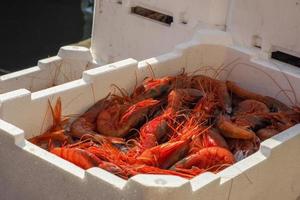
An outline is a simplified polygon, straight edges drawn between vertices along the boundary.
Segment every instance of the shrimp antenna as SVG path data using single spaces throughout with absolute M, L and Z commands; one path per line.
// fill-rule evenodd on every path
M 123 98 L 124 96 L 124 98 L 129 96 L 127 91 L 123 88 L 121 88 L 115 84 L 111 84 L 112 87 L 116 89 L 117 89 L 117 92 L 118 90 Z
M 282 90 L 285 95 L 292 105 L 295 103 L 293 101 L 280 85 L 272 76 L 263 70 L 253 65 L 247 63 L 243 63 L 242 62 L 234 64 L 232 68 L 230 69 L 228 75 L 227 73 L 226 81 L 228 78 L 237 66 L 242 65 L 249 67 L 251 67 L 261 72 L 267 76 L 280 90 Z M 284 74 L 283 71 L 282 73 Z M 295 97 L 295 94 L 294 95 Z
M 221 72 L 227 71 L 226 68 L 232 65 L 238 61 L 241 60 L 240 56 L 239 58 L 234 59 L 230 62 L 226 64 L 222 64 L 218 69 L 217 67 L 217 71 L 214 77 L 214 78 L 218 78 Z
M 218 69 L 214 69 L 213 67 L 209 66 L 203 66 L 201 67 L 200 67 L 189 74 L 191 75 L 189 76 L 193 76 L 199 72 L 200 72 L 204 71 L 205 73 L 203 74 L 207 74 L 207 71 L 210 70 L 215 72 L 216 74 Z
M 152 78 L 156 78 L 152 65 L 150 63 L 146 62 L 147 66 L 147 68 L 149 71 L 152 77 Z
M 133 91 L 135 91 L 138 87 L 138 77 L 136 69 L 134 75 L 135 73 L 135 85 Z
M 54 112 L 53 108 L 49 99 L 48 100 L 48 104 L 46 112 L 43 119 L 42 125 L 40 130 L 40 134 L 41 134 L 43 129 L 44 129 L 44 127 L 47 117 L 49 111 L 49 107 L 52 114 L 52 118 L 53 122 L 52 121 L 53 125 L 55 121 L 53 113 L 54 113 Z

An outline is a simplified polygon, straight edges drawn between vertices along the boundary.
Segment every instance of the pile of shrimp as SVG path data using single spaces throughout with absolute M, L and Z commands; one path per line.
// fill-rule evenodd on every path
M 300 122 L 300 114 L 299 109 L 288 106 L 272 97 L 260 95 L 242 88 L 233 82 L 214 79 L 203 75 L 190 75 L 184 74 L 159 78 L 146 78 L 130 95 L 123 92 L 119 95 L 111 94 L 100 100 L 79 117 L 72 121 L 61 115 L 62 109 L 60 99 L 58 99 L 56 105 L 52 108 L 53 124 L 46 132 L 29 140 L 29 141 L 74 164 L 84 169 L 99 167 L 120 177 L 127 179 L 138 174 L 157 174 L 174 175 L 189 179 L 202 173 L 207 172 L 217 173 L 227 167 L 252 154 L 258 150 L 261 142 L 291 127 Z

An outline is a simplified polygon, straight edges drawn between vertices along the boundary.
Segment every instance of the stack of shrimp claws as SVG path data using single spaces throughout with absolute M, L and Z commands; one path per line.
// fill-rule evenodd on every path
M 202 173 L 207 172 L 217 173 L 227 167 L 257 151 L 261 142 L 299 123 L 300 119 L 300 108 L 292 108 L 273 98 L 248 91 L 240 87 L 235 82 L 218 80 L 202 75 L 196 75 L 190 76 L 184 73 L 174 76 L 168 76 L 160 78 L 147 78 L 128 95 L 121 91 L 121 95 L 111 94 L 97 102 L 78 118 L 71 120 L 62 117 L 62 108 L 60 99 L 58 99 L 56 105 L 52 108 L 53 124 L 46 132 L 29 140 L 33 143 L 70 162 L 84 169 L 99 167 L 122 178 L 127 179 L 138 174 L 159 174 L 174 175 L 189 179 Z

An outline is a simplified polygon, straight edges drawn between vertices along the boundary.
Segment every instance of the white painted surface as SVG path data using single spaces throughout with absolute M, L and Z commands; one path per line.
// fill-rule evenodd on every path
M 66 161 L 27 142 L 24 138 L 28 138 L 38 134 L 50 124 L 51 118 L 49 111 L 46 117 L 46 123 L 43 122 L 47 112 L 48 98 L 53 104 L 57 98 L 61 97 L 64 115 L 82 113 L 96 101 L 106 96 L 111 89 L 112 83 L 131 91 L 135 84 L 135 75 L 137 74 L 139 81 L 150 74 L 146 64 L 150 63 L 157 77 L 181 73 L 183 66 L 188 73 L 197 70 L 202 73 L 210 74 L 212 70 L 207 72 L 207 67 L 217 68 L 225 65 L 232 72 L 224 71 L 219 78 L 236 81 L 245 88 L 267 95 L 275 96 L 280 89 L 267 75 L 271 75 L 284 90 L 290 89 L 286 77 L 295 88 L 296 99 L 300 97 L 300 91 L 296 86 L 300 84 L 300 73 L 292 73 L 294 68 L 277 69 L 282 65 L 258 57 L 251 52 L 247 53 L 232 45 L 230 35 L 223 32 L 199 32 L 193 41 L 180 45 L 172 52 L 140 62 L 129 59 L 83 72 L 83 78 L 69 83 L 32 93 L 24 89 L 0 95 L 1 106 L 0 111 L 1 118 L 0 123 L 0 185 L 1 199 L 81 199 L 206 199 L 214 199 L 249 200 L 256 199 L 267 200 L 280 199 L 295 200 L 300 194 L 300 147 L 300 125 L 295 126 L 276 136 L 262 143 L 259 152 L 217 174 L 208 173 L 200 175 L 189 181 L 178 177 L 155 175 L 139 175 L 125 181 L 101 169 L 95 168 L 85 171 Z M 285 102 L 290 103 L 286 97 L 282 95 L 278 97 Z

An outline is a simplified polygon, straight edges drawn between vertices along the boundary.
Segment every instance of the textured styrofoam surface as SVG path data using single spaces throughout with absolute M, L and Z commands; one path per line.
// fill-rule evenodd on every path
M 93 61 L 91 53 L 89 49 L 83 47 L 71 46 L 61 47 L 57 56 L 52 57 L 44 59 L 38 61 L 38 66 L 32 67 L 27 69 L 4 75 L 0 77 L 0 93 L 3 93 L 18 89 L 23 88 L 27 89 L 33 92 L 51 87 L 57 85 L 75 80 L 81 78 L 83 71 L 97 66 Z
M 266 54 L 270 54 L 272 51 L 276 51 L 278 50 L 293 54 L 299 57 L 300 55 L 300 1 L 298 0 L 231 0 L 229 12 L 228 13 L 227 30 L 231 32 L 236 42 L 243 46 L 253 46 L 257 41 L 258 44 Z
M 141 60 L 151 56 L 156 56 L 171 50 L 177 44 L 184 41 L 188 41 L 196 31 L 206 28 L 224 30 L 231 33 L 236 44 L 247 48 L 261 47 L 261 55 L 269 57 L 272 51 L 280 51 L 300 57 L 300 0 L 262 0 L 196 0 L 185 1 L 179 0 L 118 0 L 114 1 L 106 0 L 96 0 L 93 29 L 92 48 L 93 55 L 96 61 L 100 61 L 108 63 L 131 57 Z M 130 9 L 135 6 L 139 6 L 169 15 L 174 17 L 174 21 L 170 26 L 162 25 L 162 24 L 131 13 Z
M 14 91 L 0 96 L 1 105 L 0 110 L 0 187 L 1 199 L 129 199 L 247 199 L 296 199 L 300 194 L 300 147 L 300 125 L 295 126 L 276 136 L 262 143 L 260 150 L 255 154 L 217 174 L 206 173 L 198 176 L 189 181 L 175 176 L 147 175 L 138 175 L 126 181 L 98 168 L 93 168 L 86 171 L 24 140 L 40 133 L 45 130 L 51 121 L 51 117 L 48 107 L 48 100 L 54 103 L 57 98 L 61 97 L 64 115 L 77 114 L 81 113 L 98 100 L 106 96 L 112 89 L 111 85 L 115 84 L 126 89 L 130 92 L 135 85 L 135 76 L 140 81 L 146 76 L 151 75 L 148 68 L 149 63 L 157 77 L 181 73 L 183 67 L 188 72 L 199 72 L 209 74 L 221 67 L 225 67 L 219 78 L 232 80 L 237 82 L 244 87 L 263 94 L 273 96 L 278 95 L 278 91 L 290 89 L 289 81 L 295 89 L 296 98 L 300 98 L 300 92 L 296 86 L 300 84 L 300 73 L 292 73 L 294 68 L 285 68 L 268 60 L 257 59 L 254 54 L 248 54 L 233 46 L 229 34 L 222 32 L 211 32 L 199 32 L 193 40 L 178 46 L 173 52 L 139 62 L 129 59 L 90 70 L 84 72 L 82 79 L 44 90 L 32 93 L 25 89 Z M 285 102 L 290 103 L 284 95 L 280 94 L 278 98 Z M 273 82 L 269 75 L 275 78 L 277 82 Z
M 271 52 L 279 50 L 293 55 L 300 56 L 300 0 L 227 0 L 193 0 L 189 1 L 173 0 L 96 0 L 92 39 L 92 50 L 81 47 L 62 47 L 57 56 L 38 61 L 38 66 L 6 75 L 0 77 L 0 93 L 6 92 L 21 88 L 25 88 L 33 92 L 81 78 L 82 72 L 95 67 L 130 57 L 140 60 L 146 58 L 162 54 L 171 50 L 180 42 L 187 41 L 199 30 L 210 29 L 218 29 L 225 30 L 232 35 L 234 43 L 252 54 L 258 54 L 262 57 L 270 57 Z M 130 9 L 135 6 L 140 6 L 173 16 L 174 22 L 169 26 L 145 18 L 131 13 Z M 261 49 L 253 47 L 261 45 Z
M 223 0 L 216 2 L 212 0 L 206 0 L 186 2 L 169 0 L 165 1 L 127 0 L 119 1 L 97 0 L 95 4 L 95 11 L 92 41 L 92 50 L 83 47 L 73 46 L 65 46 L 60 49 L 57 56 L 38 61 L 38 66 L 33 67 L 13 73 L 5 75 L 0 77 L 0 93 L 8 92 L 16 89 L 23 88 L 27 89 L 33 92 L 71 81 L 81 78 L 83 70 L 94 68 L 104 63 L 109 63 L 130 57 L 133 57 L 137 59 L 146 58 L 166 52 L 174 48 L 174 46 L 183 41 L 189 40 L 196 31 L 201 28 L 217 28 L 221 29 L 225 28 L 228 0 Z M 130 8 L 137 5 L 156 10 L 174 16 L 174 23 L 169 27 L 143 18 L 130 13 Z M 182 21 L 189 22 L 183 25 Z
M 205 28 L 224 29 L 226 25 L 226 19 L 228 8 L 228 4 L 229 0 L 191 0 L 187 1 L 177 0 L 113 0 L 95 0 L 94 22 L 93 26 L 92 47 L 91 47 L 95 60 L 109 63 L 125 59 L 129 57 L 133 57 L 139 60 L 165 53 L 173 49 L 175 45 L 188 40 L 192 37 L 197 30 Z M 139 6 L 172 16 L 175 21 L 169 26 L 165 25 L 159 22 L 142 17 L 131 13 L 131 7 Z

